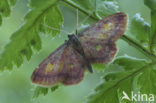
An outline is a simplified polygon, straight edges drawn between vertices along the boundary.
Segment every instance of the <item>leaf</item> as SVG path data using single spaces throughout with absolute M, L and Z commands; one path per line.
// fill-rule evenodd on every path
M 132 57 L 125 55 L 127 56 L 123 56 L 122 58 L 122 56 L 115 59 L 113 63 L 116 64 L 120 65 L 120 66 L 126 70 L 131 70 L 136 68 L 140 68 L 146 64 L 146 60 L 142 59 L 139 59 Z M 134 65 L 129 65 L 132 64 Z
M 149 37 L 150 29 L 150 25 L 146 22 L 144 20 L 140 15 L 138 12 L 132 19 L 130 24 L 130 28 L 129 29 L 131 34 L 136 37 L 136 38 L 139 42 L 140 43 L 144 46 L 146 44 L 148 47 L 149 43 L 148 45 L 149 41 Z
M 8 17 L 10 14 L 11 10 L 11 6 L 15 5 L 16 1 L 17 0 L 8 0 L 10 1 L 4 0 L 0 0 L 0 15 L 1 13 L 0 18 L 0 26 L 2 23 L 2 17 Z
M 33 22 L 37 23 L 35 24 L 36 28 L 35 29 L 39 30 L 44 33 L 48 33 L 52 35 L 53 36 L 57 36 L 55 35 L 59 33 L 59 31 L 53 30 L 49 27 L 60 29 L 63 22 L 63 18 L 61 13 L 58 7 L 57 6 L 57 2 L 60 0 L 49 0 L 43 1 L 45 0 L 40 0 L 40 2 L 37 0 L 32 0 L 31 4 L 30 5 L 34 10 L 31 11 L 26 15 L 25 20 L 29 22 L 35 21 Z
M 155 20 L 156 16 L 156 9 L 155 11 L 151 11 L 151 28 L 150 32 L 151 44 L 151 49 L 150 47 L 151 51 L 152 53 L 153 51 L 156 55 L 156 18 Z M 156 5 L 155 4 L 155 6 L 156 6 Z
M 108 16 L 109 15 L 119 12 L 118 7 L 119 9 L 119 7 L 116 1 L 110 1 L 104 0 L 106 1 L 100 0 L 101 1 L 98 0 L 97 5 L 97 11 L 98 15 L 100 15 L 102 17 Z
M 40 94 L 46 95 L 48 92 L 48 88 L 38 87 L 36 87 L 34 91 L 34 93 L 33 98 L 37 98 Z
M 90 95 L 88 99 L 88 102 L 86 103 L 118 103 L 119 101 L 117 90 L 123 91 L 121 90 L 123 90 L 127 93 L 132 90 L 132 79 L 134 78 L 129 78 L 127 79 L 125 78 L 127 78 L 127 76 L 131 74 L 131 72 L 127 73 L 129 72 L 123 72 L 121 73 L 117 73 L 116 75 L 114 74 L 108 75 L 105 77 L 106 81 L 99 85 L 95 90 L 94 94 Z M 116 66 L 116 69 L 120 68 Z M 124 80 L 126 79 L 127 80 L 126 81 Z M 113 96 L 113 100 L 112 98 Z
M 2 25 L 2 16 L 0 14 L 0 25 Z
M 15 4 L 17 0 L 8 0 L 10 5 L 12 6 L 15 5 Z
M 143 71 L 139 77 L 138 84 L 138 88 L 140 89 L 141 93 L 152 94 L 156 95 L 156 91 L 155 90 L 156 86 L 155 82 L 156 84 L 156 78 L 155 80 L 156 76 L 156 69 L 155 71 L 154 67 L 149 67 L 151 68 L 147 68 L 143 70 Z
M 49 89 L 50 89 L 52 93 L 53 92 L 57 89 L 58 89 L 59 86 L 57 85 L 51 88 L 46 88 L 37 86 L 34 91 L 34 93 L 33 98 L 37 98 L 38 96 L 42 94 L 45 95 L 47 94 Z
M 94 64 L 92 64 L 92 65 L 94 69 L 104 70 L 104 69 L 106 66 L 106 64 L 96 63 Z
M 144 0 L 144 4 L 148 6 L 151 10 L 156 10 L 156 0 Z
M 129 97 L 131 96 L 131 91 L 135 90 L 134 89 L 133 84 L 136 77 L 138 75 L 142 72 L 147 69 L 150 69 L 151 66 L 155 64 L 156 63 L 151 63 L 147 64 L 145 60 L 142 60 L 136 59 L 132 57 L 122 57 L 118 58 L 111 64 L 107 67 L 108 70 L 112 68 L 112 67 L 121 71 L 114 72 L 110 72 L 106 75 L 103 78 L 103 83 L 102 83 L 95 89 L 94 93 L 89 96 L 88 99 L 87 103 L 117 103 L 122 100 L 121 99 L 123 91 L 126 92 Z M 131 103 L 130 101 L 126 101 L 126 103 Z M 146 78 L 147 76 L 146 74 L 146 77 L 141 76 L 143 77 L 140 78 Z M 123 72 L 121 69 L 121 67 L 124 70 Z M 137 67 L 136 65 L 137 63 Z M 113 96 L 113 100 L 112 98 Z M 124 99 L 123 101 L 125 101 Z M 153 83 L 154 85 L 154 82 Z
M 93 12 L 94 10 L 94 6 L 95 0 L 66 0 L 76 4 L 80 7 L 84 9 L 90 11 L 88 12 Z
M 95 10 L 96 11 L 96 15 L 99 16 L 104 17 L 111 14 L 116 13 L 118 10 L 118 6 L 116 1 L 114 0 L 66 0 L 69 1 L 75 4 L 89 12 L 90 14 L 94 14 Z
M 150 36 L 150 49 L 151 53 L 155 53 L 156 55 L 156 18 L 155 20 L 156 16 L 156 0 L 144 0 L 145 5 L 149 7 L 151 10 L 151 23 Z
M 9 43 L 5 48 L 4 52 L 1 54 L 0 63 L 0 70 L 9 69 L 10 71 L 13 67 L 13 64 L 16 64 L 18 68 L 23 62 L 23 56 L 27 56 L 26 57 L 28 61 L 31 57 L 32 53 L 32 49 L 40 50 L 41 46 L 41 41 L 39 35 L 40 32 L 48 33 L 47 32 L 53 36 L 55 36 L 60 31 L 55 31 L 48 28 L 44 26 L 44 24 L 56 28 L 60 29 L 61 26 L 63 22 L 63 19 L 61 14 L 57 6 L 57 0 L 32 0 L 31 7 L 32 5 L 32 10 L 26 15 L 25 19 L 26 23 L 18 30 L 14 33 L 12 35 Z M 42 3 L 39 8 L 36 7 L 38 7 L 37 3 Z M 32 4 L 35 2 L 37 4 Z

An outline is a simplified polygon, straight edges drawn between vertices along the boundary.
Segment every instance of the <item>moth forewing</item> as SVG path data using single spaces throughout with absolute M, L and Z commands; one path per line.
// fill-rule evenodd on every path
M 31 79 L 33 83 L 42 85 L 43 86 L 48 86 L 46 87 L 57 85 L 55 84 L 61 83 L 65 85 L 70 85 L 79 83 L 83 78 L 84 76 L 85 69 L 88 68 L 92 73 L 91 63 L 107 63 L 111 61 L 116 53 L 117 50 L 116 45 L 116 40 L 123 35 L 126 29 L 127 21 L 127 15 L 123 13 L 120 12 L 109 16 L 99 21 L 86 29 L 76 36 L 73 35 L 69 36 L 69 40 L 59 47 L 58 49 L 53 52 L 45 59 L 40 64 L 38 68 L 36 68 L 32 75 Z M 76 41 L 73 40 L 76 40 L 72 38 L 77 37 Z

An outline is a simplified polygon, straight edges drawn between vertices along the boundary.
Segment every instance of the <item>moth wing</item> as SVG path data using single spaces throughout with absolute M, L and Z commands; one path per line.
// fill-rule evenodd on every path
M 62 83 L 65 85 L 77 84 L 78 83 L 83 79 L 85 70 L 86 68 L 86 63 L 84 59 L 81 54 L 78 53 L 73 47 L 69 46 L 65 51 L 63 57 L 65 62 L 64 69 L 65 70 L 65 74 L 63 74 L 64 79 L 63 79 Z
M 39 66 L 33 73 L 31 77 L 32 82 L 39 85 L 44 86 L 52 86 L 58 84 L 60 82 L 66 85 L 74 84 L 78 83 L 82 80 L 84 75 L 85 65 L 84 61 L 81 55 L 74 50 L 70 45 L 63 44 L 62 46 L 61 46 L 51 54 L 44 60 L 43 61 Z
M 91 26 L 87 28 L 82 32 L 79 35 L 80 39 L 84 39 L 88 38 L 93 39 L 98 39 L 96 38 L 105 40 L 112 39 L 114 41 L 120 37 L 121 36 L 122 36 L 126 28 L 127 20 L 127 15 L 121 12 L 119 13 L 118 13 L 108 16 L 97 22 Z
M 107 63 L 111 61 L 116 53 L 117 50 L 116 47 L 115 43 L 107 43 L 107 42 L 100 39 L 96 39 L 91 41 L 86 39 L 86 40 L 82 42 L 82 46 L 83 46 L 86 57 L 89 61 L 91 63 Z
M 109 16 L 92 25 L 92 26 L 86 29 L 82 32 L 79 35 L 79 41 L 80 41 L 85 53 L 87 57 L 91 63 L 101 62 L 102 63 L 106 63 L 112 60 L 117 50 L 116 47 L 115 42 L 119 37 L 123 35 L 126 28 L 127 21 L 127 17 L 126 14 L 122 13 L 116 13 L 116 14 Z

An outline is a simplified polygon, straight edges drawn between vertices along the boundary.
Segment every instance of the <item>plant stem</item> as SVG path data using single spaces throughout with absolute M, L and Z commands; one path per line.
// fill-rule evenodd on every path
M 86 10 L 78 6 L 78 5 L 71 1 L 67 0 L 63 0 L 63 2 L 69 5 L 74 8 L 78 9 L 78 10 L 86 15 L 90 15 L 90 19 L 91 18 L 97 21 L 98 20 L 100 19 L 96 18 L 92 13 L 92 15 Z
M 156 56 L 152 54 L 139 44 L 127 36 L 125 35 L 120 38 L 122 39 L 132 46 L 134 47 L 141 52 L 146 56 L 152 60 L 152 61 L 156 61 Z M 97 21 L 98 19 L 99 21 L 99 18 L 94 16 L 92 13 L 92 15 L 86 10 L 80 7 L 73 2 L 68 0 L 64 0 L 62 1 L 74 8 L 79 9 L 79 11 L 80 11 L 85 14 L 88 15 L 90 15 L 90 19 L 91 18 Z
M 156 63 L 156 62 L 151 62 L 153 63 L 150 63 L 142 67 L 141 68 L 134 71 L 132 71 L 126 76 L 122 78 L 113 85 L 109 87 L 109 88 L 104 91 L 103 90 L 101 95 L 107 94 L 107 92 L 111 91 L 113 89 L 118 86 L 119 86 L 120 83 L 130 78 L 135 76 L 141 72 L 142 71 L 146 69 L 150 69 L 150 67 L 154 66 Z
M 140 44 L 136 42 L 128 37 L 129 36 L 123 35 L 121 38 L 125 41 L 130 45 L 134 47 L 141 52 L 146 56 L 153 60 L 154 61 L 156 61 L 156 56 L 152 54 L 148 51 L 145 49 L 143 49 L 145 48 L 140 45 L 138 45 Z

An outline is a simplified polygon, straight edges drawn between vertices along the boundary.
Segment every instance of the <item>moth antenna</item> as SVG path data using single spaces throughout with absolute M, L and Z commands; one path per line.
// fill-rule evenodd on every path
M 64 33 L 68 34 L 70 33 L 64 30 L 61 30 L 57 28 L 52 27 L 45 24 L 41 24 L 43 23 L 40 24 L 48 28 L 53 30 L 58 31 L 64 32 Z
M 78 23 L 79 21 L 78 14 L 79 16 L 78 12 L 79 12 L 77 8 L 76 10 L 76 36 L 78 33 L 78 28 L 79 24 Z

